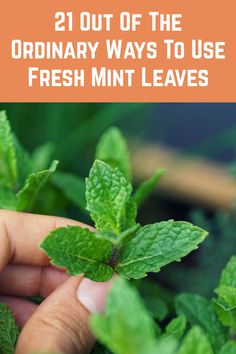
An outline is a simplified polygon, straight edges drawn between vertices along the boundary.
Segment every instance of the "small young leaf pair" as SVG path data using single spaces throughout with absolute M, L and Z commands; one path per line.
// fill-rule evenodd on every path
M 70 226 L 52 231 L 40 245 L 52 260 L 53 264 L 68 268 L 68 273 L 74 275 L 83 273 L 88 278 L 98 281 L 106 281 L 110 279 L 115 271 L 122 277 L 138 279 L 144 277 L 150 272 L 158 272 L 160 268 L 173 261 L 178 261 L 192 251 L 205 239 L 207 232 L 186 222 L 165 221 L 142 227 L 136 224 L 137 206 L 132 194 L 132 187 L 118 168 L 113 168 L 102 161 L 96 160 L 86 181 L 86 190 L 87 208 L 94 222 L 97 232 L 76 226 Z
M 33 161 L 27 153 L 20 145 L 14 134 L 13 134 L 8 120 L 4 111 L 0 111 L 0 116 L 0 208 L 21 211 L 29 210 L 40 188 L 55 171 L 58 163 L 57 161 L 53 161 L 50 168 L 42 171 L 35 171 Z

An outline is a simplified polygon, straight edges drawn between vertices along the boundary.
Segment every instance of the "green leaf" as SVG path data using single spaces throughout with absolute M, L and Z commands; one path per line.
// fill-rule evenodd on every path
M 187 320 L 185 316 L 181 315 L 171 320 L 171 322 L 167 325 L 166 329 L 166 333 L 170 335 L 174 335 L 176 338 L 180 338 L 183 336 L 186 329 L 187 324 Z
M 6 187 L 13 188 L 15 187 L 17 180 L 17 162 L 13 136 L 9 122 L 6 115 L 5 111 L 0 111 L 0 180 Z
M 148 197 L 152 192 L 158 183 L 161 177 L 165 174 L 166 170 L 164 169 L 159 169 L 155 171 L 155 173 L 149 179 L 141 184 L 136 191 L 134 195 L 134 198 L 138 206 L 140 206 Z
M 135 225 L 135 220 L 137 211 L 136 209 L 136 205 L 131 196 L 132 192 L 132 187 L 130 183 L 128 183 L 118 168 L 113 169 L 112 167 L 102 161 L 96 160 L 90 172 L 89 176 L 86 180 L 86 189 L 87 209 L 90 213 L 92 218 L 94 221 L 97 229 L 100 230 L 112 231 L 118 234 Z
M 217 301 L 217 302 L 224 310 L 228 311 L 232 310 L 236 308 L 236 288 L 228 286 L 220 286 L 219 288 L 215 289 L 215 292 L 218 294 L 219 298 Z
M 236 256 L 232 256 L 226 266 L 221 275 L 219 285 L 215 291 L 219 297 L 213 300 L 216 312 L 221 322 L 224 326 L 229 327 L 235 330 L 236 328 Z
M 52 260 L 51 263 L 55 265 L 67 268 L 69 274 L 72 275 L 84 274 L 88 278 L 97 281 L 107 281 L 112 277 L 113 269 L 108 264 L 109 261 L 112 254 L 112 244 L 107 241 L 98 239 L 95 234 L 87 229 L 76 226 L 69 226 L 67 227 L 59 228 L 53 231 L 41 242 L 40 246 Z
M 72 174 L 68 173 L 60 172 L 56 172 L 54 176 L 52 177 L 52 181 L 57 187 L 61 189 L 64 194 L 70 201 L 84 212 L 85 212 L 86 205 L 85 190 L 85 183 L 83 179 Z
M 117 265 L 116 270 L 122 277 L 138 279 L 146 276 L 147 272 L 157 272 L 164 266 L 171 262 L 179 260 L 197 248 L 198 244 L 202 242 L 207 235 L 207 232 L 187 222 L 183 222 L 170 220 L 145 226 L 139 229 L 135 237 L 134 237 L 124 245 L 118 266 Z
M 151 349 L 156 345 L 155 339 L 156 335 L 154 322 L 148 314 L 137 292 L 129 283 L 121 279 L 117 279 L 114 283 L 107 299 L 106 308 L 104 315 L 97 314 L 92 316 L 91 321 L 91 326 L 94 333 L 101 343 L 103 343 L 113 354 L 155 354 L 155 351 Z
M 178 315 L 184 315 L 189 320 L 192 325 L 197 325 L 201 327 L 206 333 L 214 350 L 219 350 L 226 340 L 226 334 L 225 330 L 218 319 L 214 310 L 213 303 L 198 295 L 190 294 L 182 294 L 176 297 L 176 307 Z
M 178 352 L 178 354 L 214 354 L 208 339 L 206 335 L 203 330 L 199 327 L 198 326 L 194 326 L 188 333 L 184 339 Z
M 97 146 L 96 153 L 96 158 L 108 164 L 115 169 L 117 167 L 123 174 L 128 181 L 131 179 L 130 165 L 128 148 L 127 147 L 126 141 L 119 129 L 115 127 L 112 127 L 106 131 L 100 140 Z
M 221 275 L 219 286 L 215 291 L 218 294 L 218 298 L 217 302 L 223 309 L 227 311 L 232 310 L 236 308 L 236 256 L 232 256 L 230 260 L 227 264 Z
M 48 170 L 40 171 L 41 172 L 32 173 L 27 179 L 23 188 L 18 192 L 17 197 L 17 207 L 16 207 L 18 211 L 24 211 L 29 209 L 37 195 L 40 189 L 47 180 L 55 171 L 58 164 L 58 161 L 53 161 L 52 165 L 51 166 Z
M 16 157 L 17 163 L 17 187 L 18 189 L 22 186 L 29 175 L 29 174 L 33 172 L 33 165 L 30 156 L 27 151 L 25 151 L 19 142 L 16 136 L 13 133 L 13 139 Z
M 174 337 L 170 336 L 162 336 L 158 342 L 153 353 L 154 354 L 176 354 L 176 351 L 178 344 L 177 340 Z
M 52 159 L 52 156 L 55 151 L 55 147 L 54 143 L 48 142 L 50 143 L 46 143 L 35 148 L 33 152 L 32 153 L 32 157 L 31 155 L 32 161 L 33 169 L 35 172 L 46 169 Z
M 142 278 L 141 280 L 137 281 L 135 281 L 135 285 L 137 286 L 138 290 L 142 297 L 144 301 L 146 306 L 150 311 L 154 310 L 153 315 L 154 317 L 155 315 L 155 311 L 153 308 L 155 305 L 155 300 L 157 299 L 165 303 L 165 307 L 167 312 L 167 314 L 173 313 L 175 311 L 174 304 L 174 296 L 171 292 L 171 291 L 161 286 L 156 282 L 153 281 L 146 278 Z M 149 306 L 149 299 L 151 303 Z
M 16 210 L 16 204 L 17 200 L 15 195 L 11 190 L 6 187 L 0 185 L 0 209 Z
M 166 304 L 163 300 L 157 298 L 151 297 L 145 297 L 143 300 L 151 316 L 155 319 L 162 321 L 167 317 L 168 313 L 168 308 Z
M 160 290 L 159 286 L 153 281 L 148 280 L 146 279 L 142 279 L 139 283 L 135 282 L 135 286 L 136 285 L 148 311 L 153 318 L 162 321 L 166 318 L 170 311 L 169 310 L 167 294 L 162 294 L 162 289 Z
M 222 306 L 222 302 L 221 304 L 218 303 L 220 302 L 214 299 L 213 302 L 215 310 L 216 313 L 220 321 L 225 327 L 229 327 L 233 329 L 234 330 L 236 330 L 236 309 L 229 310 L 225 310 Z
M 235 354 L 236 352 L 236 342 L 232 341 L 230 341 L 226 343 L 221 349 L 219 353 L 220 354 Z
M 9 309 L 6 304 L 0 304 L 0 353 L 5 354 L 13 354 L 15 351 L 15 346 L 19 333 L 19 331 L 15 321 L 12 313 Z

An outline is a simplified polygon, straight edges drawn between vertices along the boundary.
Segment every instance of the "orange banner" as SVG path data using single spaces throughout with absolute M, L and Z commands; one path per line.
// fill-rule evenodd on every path
M 186 0 L 179 1 L 175 0 L 125 1 L 89 0 L 85 2 L 80 0 L 43 0 L 39 2 L 27 0 L 16 1 L 9 0 L 1 4 L 0 39 L 0 74 L 1 80 L 0 101 L 5 102 L 176 102 L 233 102 L 236 98 L 235 82 L 236 78 L 236 53 L 234 24 L 235 20 L 235 0 L 228 0 L 226 5 L 223 1 L 207 0 L 192 1 Z

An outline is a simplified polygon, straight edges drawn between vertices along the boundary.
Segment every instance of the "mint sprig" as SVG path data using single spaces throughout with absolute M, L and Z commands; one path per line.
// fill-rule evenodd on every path
M 142 227 L 136 224 L 137 207 L 132 194 L 132 187 L 117 167 L 113 168 L 104 162 L 96 160 L 93 165 L 88 178 L 86 180 L 86 190 L 87 208 L 95 224 L 97 230 L 93 233 L 77 227 L 59 229 L 52 232 L 40 245 L 56 265 L 67 267 L 69 274 L 85 274 L 88 278 L 99 281 L 109 280 L 114 272 L 125 278 L 143 278 L 150 272 L 158 272 L 160 268 L 173 261 L 178 261 L 196 248 L 207 236 L 207 232 L 186 222 L 165 221 Z M 85 259 L 81 260 L 83 251 L 87 249 Z M 102 247 L 106 243 L 106 252 Z M 98 252 L 99 257 L 94 258 Z

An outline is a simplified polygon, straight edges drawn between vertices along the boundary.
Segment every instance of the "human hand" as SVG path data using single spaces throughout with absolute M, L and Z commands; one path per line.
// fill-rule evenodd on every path
M 80 276 L 70 278 L 64 271 L 53 268 L 49 263 L 49 259 L 38 247 L 39 242 L 54 228 L 69 225 L 83 225 L 73 220 L 56 217 L 27 214 L 1 210 L 0 215 L 0 302 L 6 303 L 12 310 L 19 325 L 22 329 L 17 345 L 15 353 L 19 354 L 37 352 L 44 353 L 48 352 L 69 354 L 76 353 L 89 353 L 93 345 L 94 340 L 89 330 L 88 321 L 90 313 L 102 311 L 106 295 L 112 283 L 96 283 Z M 45 300 L 39 305 L 34 304 L 27 300 L 27 297 L 41 295 Z

